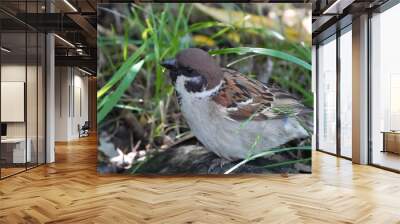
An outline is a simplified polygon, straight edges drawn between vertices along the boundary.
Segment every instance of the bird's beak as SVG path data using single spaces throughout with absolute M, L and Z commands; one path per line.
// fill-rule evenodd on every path
M 177 68 L 176 64 L 176 60 L 174 59 L 168 59 L 166 60 L 165 60 L 162 62 L 161 63 L 162 66 L 169 70 L 172 70 Z

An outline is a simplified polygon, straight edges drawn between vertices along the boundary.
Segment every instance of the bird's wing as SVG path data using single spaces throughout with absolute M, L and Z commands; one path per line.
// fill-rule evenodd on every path
M 251 120 L 260 120 L 277 119 L 297 115 L 306 109 L 297 99 L 290 94 L 277 88 L 268 87 L 259 81 L 250 79 L 236 71 L 228 69 L 223 69 L 224 75 L 224 82 L 219 91 L 213 98 L 214 101 L 225 109 L 227 114 L 228 118 L 238 121 Z

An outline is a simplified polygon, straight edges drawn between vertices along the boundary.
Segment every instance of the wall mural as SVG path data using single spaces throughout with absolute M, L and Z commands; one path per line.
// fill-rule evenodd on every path
M 313 95 L 311 88 L 311 4 L 281 4 L 259 3 L 233 4 L 229 3 L 185 4 L 154 3 L 140 4 L 98 4 L 98 77 L 97 108 L 98 130 L 98 172 L 102 174 L 112 173 L 135 174 L 183 175 L 188 174 L 311 173 L 311 140 L 313 125 Z

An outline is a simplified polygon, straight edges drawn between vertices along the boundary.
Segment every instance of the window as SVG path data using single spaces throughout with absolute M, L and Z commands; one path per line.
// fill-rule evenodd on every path
M 332 153 L 336 153 L 336 109 L 336 75 L 337 77 L 336 68 L 336 37 L 334 36 L 325 43 L 319 46 L 318 51 L 318 121 L 318 149 Z
M 342 32 L 340 39 L 340 154 L 345 157 L 352 158 L 352 38 L 351 25 Z
M 375 14 L 371 19 L 371 82 L 371 97 L 370 101 L 371 107 L 370 115 L 371 123 L 372 154 L 371 155 L 373 164 L 386 167 L 393 169 L 400 170 L 400 107 L 399 103 L 400 89 L 400 64 L 398 58 L 398 52 L 400 52 L 400 45 L 398 41 L 400 38 L 400 34 L 395 27 L 398 27 L 398 21 L 400 21 L 400 5 L 397 5 L 379 14 Z
M 34 28 L 27 26 L 22 22 L 3 12 L 0 12 L 0 17 L 4 20 L 13 21 L 13 23 L 0 23 L 0 83 L 0 113 L 0 121 L 2 129 L 2 137 L 0 147 L 0 179 L 4 178 L 37 166 L 41 164 L 45 163 L 45 60 L 46 56 L 45 47 L 46 41 L 45 34 Z M 20 1 L 10 1 L 6 2 L 0 1 L 0 7 L 6 6 L 10 6 L 18 7 L 21 11 L 19 15 L 24 17 L 24 13 L 39 13 L 45 1 L 36 1 L 32 2 Z

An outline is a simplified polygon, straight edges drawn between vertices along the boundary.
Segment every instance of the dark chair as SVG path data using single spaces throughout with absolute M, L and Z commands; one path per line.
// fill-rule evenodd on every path
M 89 121 L 85 121 L 85 122 L 81 127 L 78 123 L 78 126 L 79 138 L 83 137 L 87 137 L 89 135 L 90 125 Z

